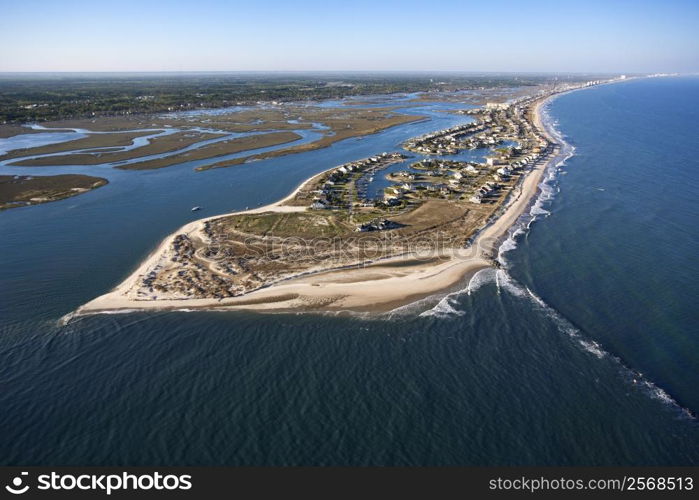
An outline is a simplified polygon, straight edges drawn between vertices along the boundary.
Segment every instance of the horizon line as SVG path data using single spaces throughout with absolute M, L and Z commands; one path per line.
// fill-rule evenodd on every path
M 409 70 L 380 70 L 358 69 L 336 70 L 316 70 L 312 69 L 296 70 L 281 69 L 277 70 L 264 70 L 252 69 L 250 70 L 40 70 L 24 71 L 0 70 L 0 75 L 25 74 L 203 74 L 261 73 L 285 73 L 306 74 L 310 73 L 319 74 L 351 74 L 355 73 L 372 74 L 409 74 L 413 73 L 426 74 L 458 74 L 481 75 L 507 74 L 514 75 L 545 75 L 549 74 L 582 75 L 592 74 L 601 75 L 621 74 L 630 75 L 641 75 L 662 74 L 685 75 L 699 74 L 699 70 L 686 72 L 676 71 L 649 71 L 641 72 L 637 71 L 631 72 L 621 70 L 609 71 L 575 71 L 553 70 L 540 71 L 534 70 L 449 70 L 421 70 L 417 69 Z

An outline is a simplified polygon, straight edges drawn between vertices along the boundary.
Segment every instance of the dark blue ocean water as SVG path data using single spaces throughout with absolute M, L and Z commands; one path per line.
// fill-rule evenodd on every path
M 198 214 L 188 214 L 191 205 L 204 205 L 206 215 L 277 200 L 311 173 L 350 160 L 393 148 L 405 138 L 458 123 L 459 117 L 433 112 L 432 121 L 407 125 L 361 140 L 344 141 L 324 150 L 198 174 L 187 165 L 150 172 L 106 171 L 111 185 L 73 199 L 0 213 L 0 461 L 4 464 L 466 465 L 521 464 L 544 465 L 699 464 L 699 426 L 690 413 L 699 411 L 699 333 L 697 322 L 699 147 L 699 79 L 669 78 L 626 82 L 568 94 L 551 103 L 550 114 L 576 151 L 545 189 L 556 196 L 542 204 L 537 219 L 502 256 L 506 269 L 482 273 L 461 292 L 412 306 L 382 318 L 206 312 L 148 313 L 92 316 L 60 326 L 58 319 L 116 284 L 167 234 Z

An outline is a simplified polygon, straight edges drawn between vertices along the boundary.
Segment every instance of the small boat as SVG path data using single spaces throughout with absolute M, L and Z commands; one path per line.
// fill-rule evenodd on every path
M 201 210 L 201 207 L 200 206 L 196 206 L 191 209 L 192 212 Z

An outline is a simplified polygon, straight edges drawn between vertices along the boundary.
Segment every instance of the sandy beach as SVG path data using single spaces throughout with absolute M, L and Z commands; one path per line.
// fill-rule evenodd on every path
M 76 311 L 76 315 L 151 309 L 244 309 L 260 311 L 334 311 L 383 312 L 449 289 L 463 283 L 479 270 L 493 266 L 497 248 L 509 229 L 530 205 L 537 194 L 544 173 L 549 163 L 556 157 L 554 153 L 536 163 L 510 195 L 501 213 L 480 230 L 468 248 L 451 250 L 436 261 L 431 259 L 409 265 L 396 265 L 416 258 L 407 256 L 387 259 L 361 267 L 337 270 L 326 270 L 289 279 L 241 296 L 219 299 L 136 300 L 134 286 L 137 281 L 170 257 L 173 239 L 183 233 L 191 238 L 206 239 L 203 230 L 207 221 L 235 214 L 273 212 L 303 212 L 306 208 L 283 205 L 296 194 L 310 178 L 285 198 L 275 203 L 253 209 L 208 217 L 185 225 L 165 239 L 139 266 L 130 276 L 113 290 L 87 303 Z M 541 108 L 553 95 L 536 102 L 534 113 L 534 124 L 553 144 L 557 142 L 542 124 Z

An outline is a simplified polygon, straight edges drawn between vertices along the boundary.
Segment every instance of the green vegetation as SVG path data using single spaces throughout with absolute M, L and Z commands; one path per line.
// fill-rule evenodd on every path
M 347 220 L 347 214 L 327 211 L 309 213 L 268 213 L 249 215 L 230 216 L 215 223 L 220 224 L 225 224 L 227 228 L 241 232 L 263 236 L 270 235 L 281 237 L 315 238 L 320 237 L 333 237 L 352 232 L 355 228 Z

